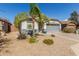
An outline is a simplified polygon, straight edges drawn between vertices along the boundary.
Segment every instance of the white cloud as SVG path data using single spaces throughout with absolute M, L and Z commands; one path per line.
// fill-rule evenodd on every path
M 63 20 L 65 21 L 69 20 L 67 19 Z

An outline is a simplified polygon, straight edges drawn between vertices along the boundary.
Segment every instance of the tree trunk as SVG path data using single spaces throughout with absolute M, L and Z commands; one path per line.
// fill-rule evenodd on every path
M 20 37 L 19 38 L 21 39 L 21 25 L 20 23 L 18 27 L 19 35 Z
M 44 28 L 43 29 L 44 25 L 42 23 L 38 23 L 39 31 L 40 32 L 42 32 Z
M 42 24 L 42 33 L 44 30 L 44 24 Z
M 38 23 L 39 32 L 41 32 L 41 23 Z
M 0 39 L 1 37 L 1 29 L 0 31 Z
M 38 29 L 40 33 L 40 23 L 38 23 Z
M 32 16 L 33 27 L 32 31 L 33 29 L 33 37 L 35 32 L 34 27 L 35 27 L 34 24 L 35 21 L 33 17 Z

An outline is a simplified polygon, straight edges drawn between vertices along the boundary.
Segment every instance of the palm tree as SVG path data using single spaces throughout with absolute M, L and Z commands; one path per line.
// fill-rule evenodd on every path
M 44 29 L 44 24 L 49 21 L 48 17 L 42 13 L 41 13 L 40 17 L 41 15 L 41 19 L 37 18 L 36 21 L 38 22 L 39 32 L 42 32 Z
M 39 7 L 36 5 L 38 4 L 32 3 L 30 5 L 30 12 L 29 13 L 32 18 L 33 24 L 33 36 L 34 34 L 34 26 L 35 18 L 38 17 L 40 18 L 40 14 L 41 14 Z
M 26 12 L 21 12 L 23 13 L 19 13 L 19 14 L 15 16 L 15 19 L 14 24 L 17 29 L 18 27 L 19 33 L 21 36 L 21 27 L 20 29 L 21 25 L 21 21 L 25 20 L 29 17 L 28 16 Z

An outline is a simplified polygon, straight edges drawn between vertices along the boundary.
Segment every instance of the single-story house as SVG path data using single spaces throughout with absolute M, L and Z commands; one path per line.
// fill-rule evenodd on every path
M 11 32 L 11 25 L 12 25 L 7 19 L 1 18 L 0 19 L 0 31 L 6 32 L 7 33 Z
M 50 21 L 44 24 L 44 30 L 47 32 L 60 32 L 61 30 L 61 25 L 60 21 L 55 19 L 56 20 L 52 20 L 52 18 Z M 33 29 L 33 25 L 32 20 L 30 17 L 29 19 L 21 21 L 21 32 L 27 34 L 28 32 L 29 31 Z M 35 20 L 34 25 L 35 26 L 34 29 L 37 34 L 39 32 L 38 25 L 38 24 Z
M 32 18 L 29 18 L 29 19 L 21 21 L 21 25 L 20 29 L 21 27 L 21 32 L 25 34 L 26 34 L 30 31 L 32 31 L 33 27 L 33 25 Z M 34 22 L 34 29 L 35 33 L 38 33 L 39 32 L 38 25 L 38 24 L 35 20 Z M 44 30 L 46 30 L 46 24 L 44 24 Z
M 60 32 L 61 30 L 61 25 L 60 21 L 55 19 L 51 19 L 47 24 L 46 27 L 46 31 L 51 33 L 52 32 Z

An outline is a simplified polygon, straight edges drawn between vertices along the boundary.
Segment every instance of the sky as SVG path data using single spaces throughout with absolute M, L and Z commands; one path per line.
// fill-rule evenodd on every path
M 79 4 L 77 3 L 68 3 L 70 4 L 66 3 L 39 3 L 38 5 L 42 13 L 43 13 L 50 18 L 52 18 L 57 19 L 62 21 L 67 19 L 71 16 L 70 15 L 73 11 L 77 11 L 79 14 Z M 0 3 L 0 17 L 3 18 L 7 18 L 12 24 L 14 21 L 14 19 L 17 14 L 23 12 L 29 12 L 30 8 L 29 4 L 27 3 Z

